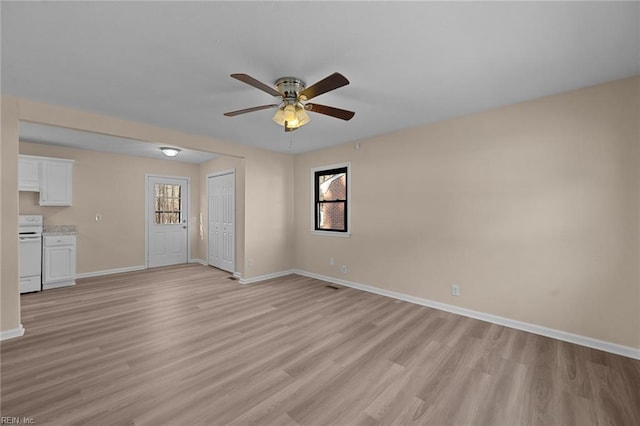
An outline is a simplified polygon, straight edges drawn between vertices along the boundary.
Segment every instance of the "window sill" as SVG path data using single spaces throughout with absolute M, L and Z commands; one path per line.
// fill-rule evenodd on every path
M 336 237 L 349 238 L 351 234 L 352 233 L 346 232 L 325 231 L 322 231 L 312 230 L 311 233 L 313 235 L 327 236 Z

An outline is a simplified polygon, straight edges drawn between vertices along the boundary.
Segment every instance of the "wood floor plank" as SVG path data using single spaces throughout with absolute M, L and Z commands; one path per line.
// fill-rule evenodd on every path
M 0 343 L 0 409 L 2 416 L 27 417 L 42 425 L 390 425 L 395 424 L 516 426 L 521 425 L 640 425 L 640 362 L 634 360 L 345 287 L 331 288 L 323 281 L 292 275 L 244 287 L 220 270 L 199 265 L 181 265 L 78 280 L 78 286 L 20 296 L 26 336 Z

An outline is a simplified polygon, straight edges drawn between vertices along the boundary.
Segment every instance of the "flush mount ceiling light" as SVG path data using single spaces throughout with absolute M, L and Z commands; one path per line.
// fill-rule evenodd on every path
M 335 73 L 307 88 L 302 80 L 294 77 L 285 77 L 278 79 L 275 83 L 275 88 L 265 84 L 246 74 L 232 74 L 231 77 L 250 85 L 274 96 L 282 98 L 282 102 L 278 104 L 269 104 L 225 113 L 224 116 L 233 116 L 265 109 L 279 108 L 273 117 L 273 121 L 284 127 L 285 132 L 293 131 L 311 121 L 306 111 L 318 113 L 348 121 L 356 114 L 354 112 L 338 108 L 305 102 L 319 95 L 349 84 L 348 79 L 339 73 Z
M 175 157 L 179 154 L 181 150 L 177 148 L 169 147 L 162 147 L 160 148 L 159 148 L 165 156 L 170 157 Z

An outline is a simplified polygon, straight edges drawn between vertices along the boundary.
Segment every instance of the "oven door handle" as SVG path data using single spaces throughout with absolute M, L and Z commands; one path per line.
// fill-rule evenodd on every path
M 19 237 L 20 241 L 36 241 L 41 239 L 41 236 L 21 236 Z

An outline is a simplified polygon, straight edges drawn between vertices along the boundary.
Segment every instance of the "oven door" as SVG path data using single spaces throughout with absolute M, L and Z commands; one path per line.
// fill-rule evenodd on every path
M 42 248 L 40 235 L 22 235 L 19 237 L 20 259 L 20 279 L 21 293 L 33 291 L 39 291 L 41 288 L 41 258 Z

